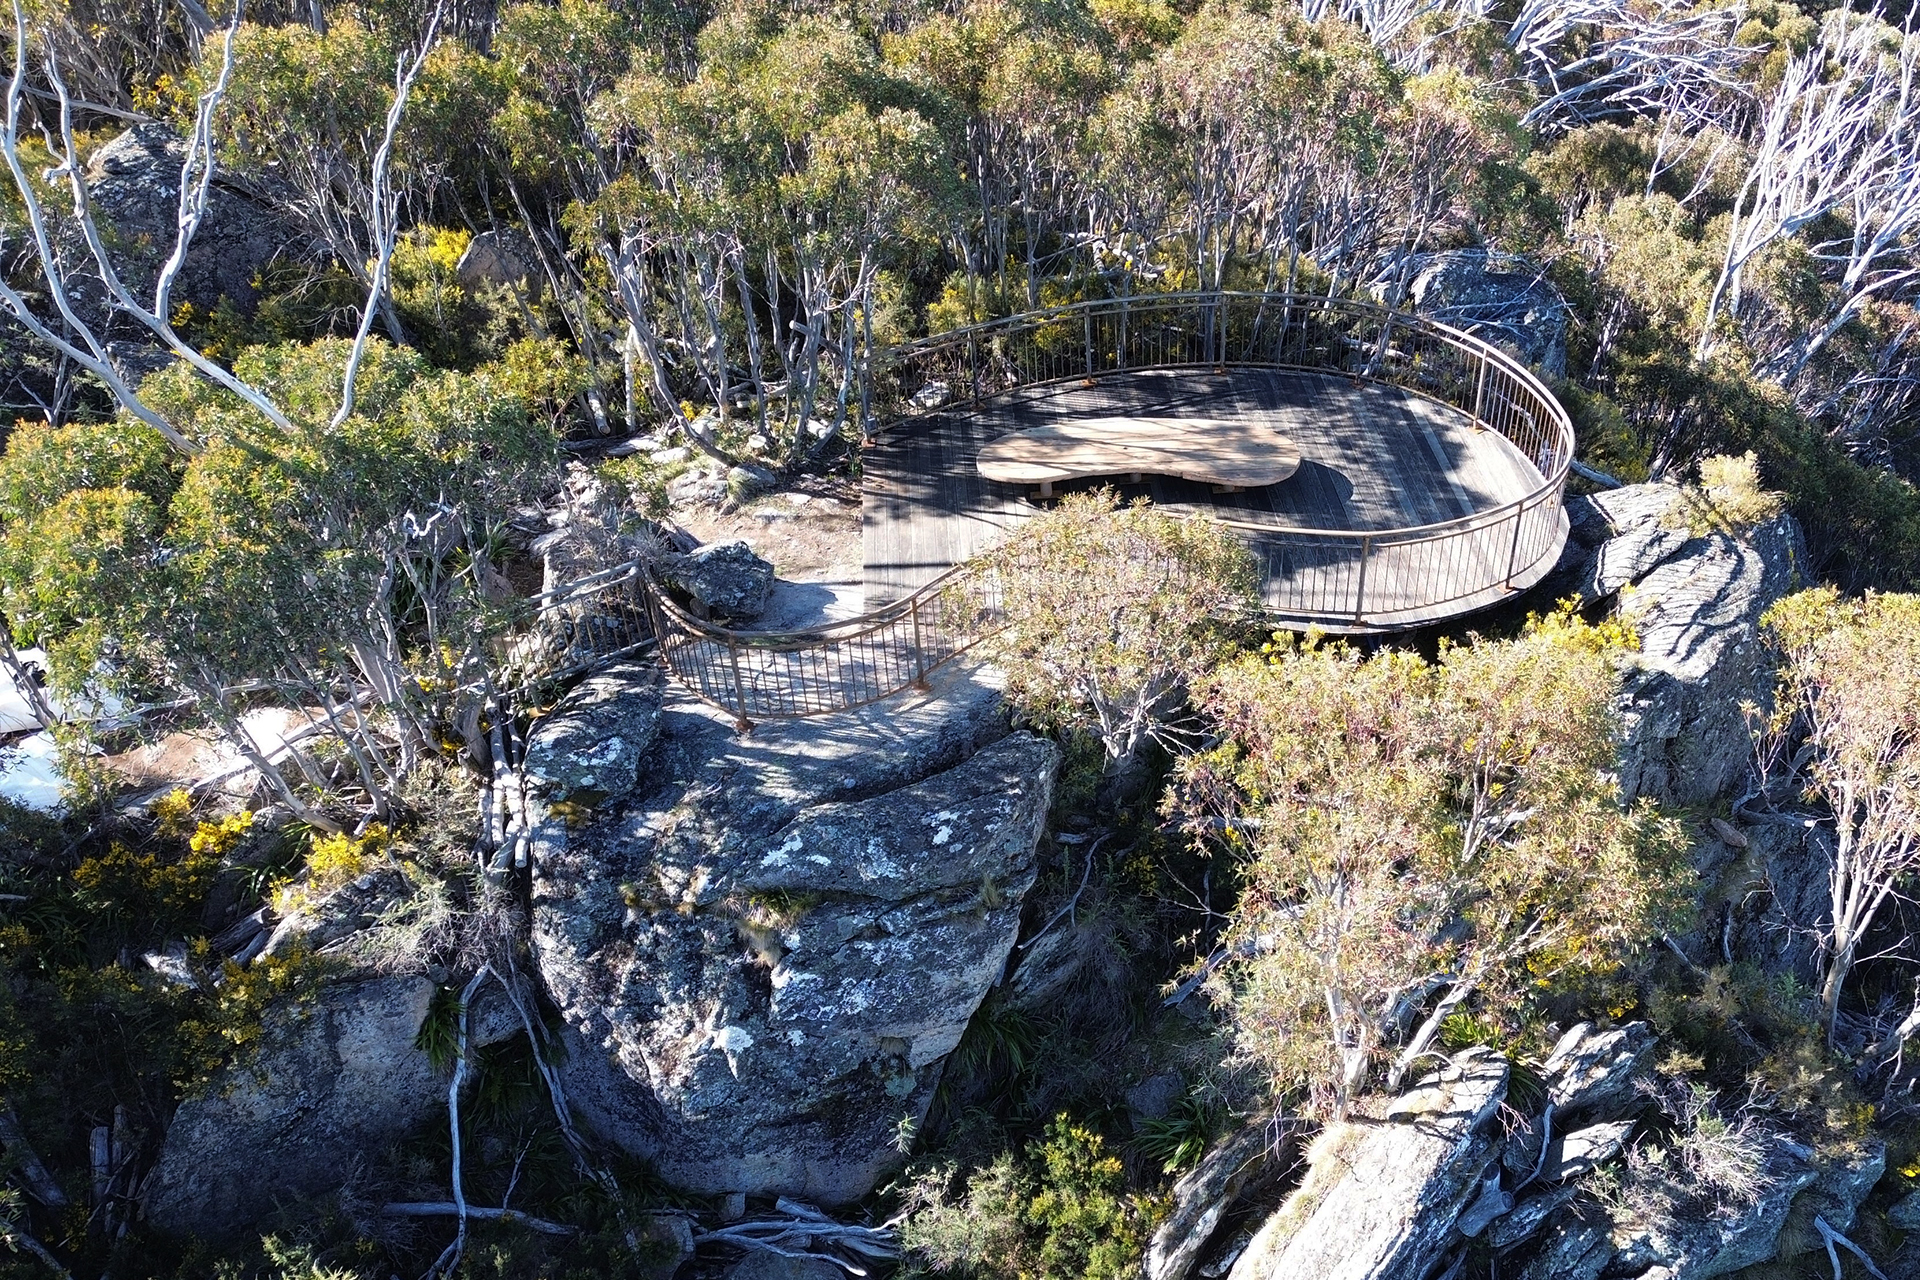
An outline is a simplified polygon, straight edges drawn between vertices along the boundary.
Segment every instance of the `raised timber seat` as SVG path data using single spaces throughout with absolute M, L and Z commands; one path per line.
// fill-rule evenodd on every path
M 1051 497 L 1053 484 L 1078 479 L 1152 474 L 1180 478 L 1226 490 L 1249 489 L 1279 483 L 1294 474 L 1302 461 L 1297 445 L 1272 427 L 1241 420 L 1175 417 L 1100 417 L 1078 419 L 1015 431 L 997 438 L 981 449 L 975 462 L 980 476 L 1004 483 L 1039 486 L 1041 497 Z

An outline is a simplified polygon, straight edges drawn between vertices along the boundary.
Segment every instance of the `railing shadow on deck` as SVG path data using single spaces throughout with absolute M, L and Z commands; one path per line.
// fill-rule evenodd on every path
M 1081 302 L 977 325 L 906 344 L 878 365 L 862 398 L 875 407 L 867 432 L 910 433 L 918 421 L 1000 392 L 1050 382 L 1146 368 L 1261 367 L 1335 373 L 1412 392 L 1469 415 L 1473 427 L 1503 436 L 1539 480 L 1523 496 L 1490 510 L 1412 528 L 1364 532 L 1286 527 L 1215 516 L 1245 539 L 1259 561 L 1267 619 L 1276 626 L 1354 633 L 1400 630 L 1498 603 L 1539 579 L 1556 560 L 1567 532 L 1562 497 L 1575 446 L 1571 420 L 1546 387 L 1516 360 L 1476 337 L 1430 320 L 1351 300 L 1287 294 L 1189 293 Z M 978 571 L 961 565 L 892 605 L 840 623 L 786 632 L 735 631 L 691 616 L 634 561 L 535 601 L 543 632 L 568 631 L 559 647 L 575 671 L 635 650 L 651 637 L 667 670 L 694 695 L 731 713 L 743 727 L 759 719 L 812 716 L 860 707 L 925 684 L 929 672 L 965 651 L 991 630 L 991 585 L 965 579 Z

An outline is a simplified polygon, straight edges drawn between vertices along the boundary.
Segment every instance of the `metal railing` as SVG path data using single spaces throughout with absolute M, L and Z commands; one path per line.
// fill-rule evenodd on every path
M 876 375 L 875 395 L 893 414 L 885 429 L 900 433 L 961 400 L 973 400 L 1028 386 L 1150 368 L 1259 367 L 1328 372 L 1400 388 L 1456 409 L 1506 440 L 1538 479 L 1524 494 L 1493 509 L 1413 528 L 1369 532 L 1293 527 L 1213 514 L 1244 537 L 1260 561 L 1265 607 L 1278 623 L 1353 632 L 1412 626 L 1496 602 L 1540 577 L 1557 557 L 1566 532 L 1561 502 L 1575 444 L 1571 420 L 1546 387 L 1518 361 L 1479 338 L 1432 320 L 1358 301 L 1297 294 L 1183 293 L 1080 302 L 955 330 L 903 346 Z
M 1358 302 L 1309 296 L 1210 293 L 1163 295 L 1078 303 L 961 329 L 902 346 L 875 373 L 875 393 L 889 431 L 912 431 L 916 420 L 970 400 L 1030 385 L 1132 369 L 1249 366 L 1334 372 L 1411 391 L 1468 413 L 1475 428 L 1499 432 L 1540 479 L 1523 496 L 1492 510 L 1414 528 L 1367 532 L 1289 527 L 1223 516 L 1222 521 L 1245 539 L 1260 562 L 1266 610 L 1275 624 L 1352 632 L 1412 626 L 1494 603 L 1536 580 L 1556 559 L 1567 530 L 1561 500 L 1575 444 L 1571 421 L 1546 388 L 1515 360 L 1475 337 L 1429 320 Z M 733 714 L 738 723 L 849 710 L 925 684 L 929 674 L 993 630 L 998 584 L 961 565 L 895 603 L 852 619 L 802 630 L 770 632 L 724 628 L 687 613 L 636 560 L 540 598 L 542 641 L 575 672 L 654 640 L 665 668 L 694 695 Z

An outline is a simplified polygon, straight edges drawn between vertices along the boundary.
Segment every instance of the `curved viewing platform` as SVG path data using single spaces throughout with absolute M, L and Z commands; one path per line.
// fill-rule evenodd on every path
M 1360 303 L 1287 295 L 1192 294 L 1079 304 L 938 336 L 905 350 L 890 369 L 908 409 L 867 449 L 863 483 L 866 602 L 869 609 L 898 602 L 990 546 L 1047 501 L 1035 487 L 988 479 L 976 464 L 983 451 L 1015 434 L 1115 419 L 1190 420 L 1196 431 L 1276 430 L 1298 451 L 1298 466 L 1276 484 L 1228 489 L 1166 474 L 1132 473 L 1076 480 L 1059 490 L 1108 485 L 1176 512 L 1218 518 L 1244 538 L 1259 560 L 1264 603 L 1278 625 L 1352 633 L 1420 627 L 1502 602 L 1540 579 L 1556 561 L 1567 532 L 1561 497 L 1573 448 L 1572 424 L 1550 393 L 1517 362 L 1479 339 L 1427 320 Z
M 650 634 L 667 669 L 694 694 L 732 712 L 739 722 L 844 711 L 926 683 L 927 674 L 994 629 L 991 582 L 962 610 L 949 586 L 986 549 L 1061 491 L 1107 484 L 1178 513 L 1217 518 L 1243 539 L 1258 559 L 1263 603 L 1273 625 L 1372 634 L 1440 623 L 1511 599 L 1551 570 L 1568 535 L 1562 496 L 1575 445 L 1569 417 L 1544 386 L 1508 354 L 1454 328 L 1368 304 L 1317 297 L 1206 293 L 1088 302 L 985 324 L 908 344 L 873 375 L 863 474 L 864 614 L 801 631 L 732 630 L 690 615 L 635 562 L 559 593 L 542 608 L 578 612 L 581 634 L 613 617 L 619 646 Z M 1248 446 L 1269 456 L 1237 459 Z

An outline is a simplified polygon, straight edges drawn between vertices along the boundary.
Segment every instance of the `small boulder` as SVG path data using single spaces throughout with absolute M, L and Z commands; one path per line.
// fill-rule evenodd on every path
M 1888 1224 L 1898 1230 L 1909 1232 L 1920 1231 L 1920 1191 L 1909 1194 L 1896 1203 L 1887 1211 L 1886 1218 Z
M 1629 1120 L 1592 1125 L 1557 1136 L 1548 1144 L 1547 1157 L 1541 1177 L 1550 1181 L 1564 1181 L 1586 1174 L 1619 1154 L 1635 1123 Z
M 536 246 L 523 234 L 511 228 L 483 232 L 473 237 L 455 266 L 455 279 L 464 290 L 475 291 L 490 287 L 523 290 L 540 277 L 540 261 Z
M 1265 1124 L 1253 1124 L 1234 1133 L 1213 1147 L 1197 1167 L 1179 1179 L 1172 1190 L 1172 1209 L 1155 1232 L 1149 1244 L 1144 1266 L 1145 1280 L 1183 1280 L 1198 1261 L 1225 1214 L 1250 1178 L 1261 1168 L 1270 1145 Z
M 745 541 L 735 541 L 707 545 L 667 563 L 661 573 L 668 585 L 686 594 L 697 605 L 697 611 L 735 621 L 752 621 L 764 612 L 771 597 L 775 575 L 774 565 L 758 556 Z
M 1509 1249 L 1533 1236 L 1560 1208 L 1571 1200 L 1576 1190 L 1572 1187 L 1562 1187 L 1547 1193 L 1521 1200 L 1508 1212 L 1491 1223 L 1486 1232 L 1486 1244 L 1497 1250 Z
M 1507 1060 L 1484 1050 L 1467 1050 L 1440 1073 L 1394 1103 L 1382 1120 L 1333 1126 L 1314 1143 L 1304 1184 L 1262 1226 L 1231 1271 L 1231 1280 L 1287 1280 L 1309 1276 L 1329 1280 L 1359 1280 L 1425 1276 L 1458 1239 L 1454 1224 L 1477 1192 L 1495 1145 L 1486 1125 L 1506 1097 Z
M 1566 334 L 1569 310 L 1566 300 L 1546 276 L 1546 268 L 1525 259 L 1480 248 L 1468 248 L 1417 255 L 1407 267 L 1406 303 L 1415 311 L 1509 349 L 1526 362 L 1553 376 L 1563 376 L 1566 368 Z M 1388 301 L 1397 269 L 1373 285 L 1375 297 Z
M 262 1051 L 254 1062 L 230 1070 L 208 1088 L 184 1100 L 175 1113 L 149 1186 L 147 1218 L 163 1231 L 217 1241 L 253 1228 L 283 1199 L 328 1192 L 367 1155 L 379 1152 L 445 1106 L 445 1087 L 415 1040 L 429 1009 L 435 987 L 425 976 L 399 976 L 328 986 L 309 1003 L 278 1007 L 267 1016 Z
M 150 288 L 161 263 L 173 247 L 177 233 L 179 188 L 186 143 L 169 125 L 143 122 L 118 135 L 91 156 L 86 173 L 90 204 L 110 228 L 117 243 L 115 263 L 136 293 Z M 216 174 L 206 210 L 174 286 L 173 301 L 211 310 L 223 296 L 249 311 L 258 299 L 255 281 L 262 268 L 291 248 L 297 256 L 311 256 L 312 250 L 288 223 L 261 201 Z

